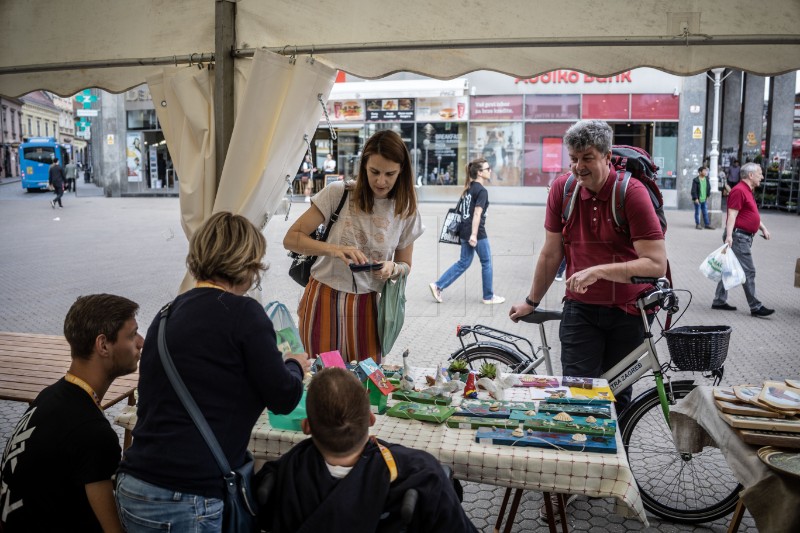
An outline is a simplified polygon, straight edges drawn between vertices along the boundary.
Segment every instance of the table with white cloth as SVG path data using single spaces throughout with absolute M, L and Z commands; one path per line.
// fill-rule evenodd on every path
M 612 497 L 616 499 L 615 513 L 628 517 L 638 518 L 643 524 L 648 525 L 639 490 L 629 466 L 619 432 L 616 433 L 617 453 L 580 452 L 532 447 L 521 447 L 481 444 L 476 442 L 477 430 L 451 428 L 446 425 L 379 415 L 370 433 L 386 441 L 429 452 L 443 464 L 449 466 L 457 479 L 511 488 L 566 494 L 582 494 L 593 497 Z M 249 448 L 258 460 L 275 460 L 290 450 L 294 445 L 308 437 L 301 432 L 282 430 L 271 428 L 266 410 L 259 418 L 252 431 Z M 506 389 L 506 399 L 514 401 L 531 401 L 530 392 L 525 386 Z M 134 407 L 125 410 L 116 420 L 117 425 L 131 429 L 135 424 L 136 416 Z
M 753 517 L 759 531 L 778 533 L 797 533 L 800 529 L 800 480 L 780 474 L 770 468 L 759 459 L 757 452 L 760 446 L 746 444 L 731 426 L 721 418 L 714 402 L 712 387 L 699 386 L 670 409 L 670 417 L 676 444 L 679 449 L 693 449 L 704 446 L 713 445 L 721 451 L 736 478 L 745 488 L 739 496 Z

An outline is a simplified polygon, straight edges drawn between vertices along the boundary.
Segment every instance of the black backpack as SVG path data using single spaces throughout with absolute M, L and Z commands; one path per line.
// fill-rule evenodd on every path
M 614 199 L 612 203 L 612 213 L 615 225 L 623 231 L 628 232 L 627 219 L 624 212 L 627 187 L 631 178 L 635 178 L 645 185 L 660 223 L 662 231 L 666 235 L 667 223 L 664 211 L 663 197 L 656 180 L 659 167 L 654 164 L 649 154 L 641 148 L 615 144 L 612 148 L 611 162 L 617 172 L 617 178 L 614 188 Z M 565 224 L 574 208 L 577 187 L 574 175 L 570 174 L 565 183 L 562 208 L 562 220 Z

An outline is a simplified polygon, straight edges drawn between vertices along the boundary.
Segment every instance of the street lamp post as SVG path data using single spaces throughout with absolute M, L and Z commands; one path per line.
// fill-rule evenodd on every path
M 719 227 L 724 223 L 724 219 L 721 209 L 721 195 L 719 191 L 718 165 L 719 157 L 719 128 L 721 76 L 725 69 L 721 68 L 712 69 L 714 85 L 714 98 L 712 127 L 711 148 L 709 162 L 709 210 L 710 220 L 713 227 Z
M 424 182 L 422 183 L 427 183 L 428 177 L 428 157 L 430 141 L 427 138 L 423 140 L 423 145 L 425 152 L 425 163 L 423 171 L 424 177 Z

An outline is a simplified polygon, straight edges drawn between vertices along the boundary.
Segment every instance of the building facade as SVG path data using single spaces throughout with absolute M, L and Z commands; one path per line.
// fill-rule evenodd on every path
M 18 146 L 22 139 L 22 117 L 21 113 L 22 103 L 19 99 L 2 96 L 0 96 L 0 177 L 5 178 L 15 178 L 19 176 Z

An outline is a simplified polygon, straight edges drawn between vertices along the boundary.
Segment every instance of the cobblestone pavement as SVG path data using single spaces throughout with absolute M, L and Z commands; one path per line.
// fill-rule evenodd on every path
M 108 292 L 124 295 L 140 303 L 139 326 L 145 330 L 161 305 L 174 297 L 183 276 L 187 243 L 180 224 L 177 198 L 104 198 L 88 185 L 64 196 L 64 209 L 50 209 L 50 194 L 25 193 L 14 183 L 0 186 L 0 331 L 62 334 L 63 319 L 71 303 L 81 294 Z M 711 311 L 714 286 L 697 271 L 701 260 L 721 243 L 721 231 L 696 231 L 690 211 L 667 211 L 669 225 L 667 245 L 676 287 L 690 290 L 694 299 L 679 324 L 715 325 L 728 323 L 733 327 L 724 383 L 735 384 L 800 375 L 797 345 L 800 340 L 800 289 L 793 288 L 794 264 L 800 253 L 800 217 L 768 212 L 762 218 L 774 236 L 771 241 L 756 239 L 753 251 L 758 272 L 757 291 L 764 304 L 777 310 L 768 320 L 750 317 L 742 289 L 732 290 L 729 302 L 739 307 L 737 312 Z M 487 226 L 494 255 L 494 292 L 507 298 L 505 305 L 489 306 L 481 303 L 479 261 L 443 293 L 444 303 L 436 304 L 427 286 L 457 259 L 458 247 L 437 244 L 440 222 L 449 205 L 428 203 L 419 206 L 427 230 L 415 245 L 413 273 L 408 282 L 405 326 L 388 360 L 397 362 L 403 349 L 409 348 L 414 364 L 431 366 L 445 359 L 460 346 L 454 332 L 459 324 L 480 323 L 530 337 L 533 326 L 509 322 L 507 315 L 511 303 L 522 300 L 529 288 L 536 255 L 543 240 L 544 207 L 491 205 Z M 676 525 L 650 517 L 650 527 L 612 514 L 613 502 L 605 499 L 589 500 L 581 495 L 569 510 L 572 531 L 726 531 L 728 518 L 700 526 Z M 295 203 L 287 221 L 277 216 L 267 227 L 269 269 L 264 281 L 263 303 L 276 299 L 295 309 L 302 291 L 286 274 L 290 262 L 280 243 L 289 225 L 307 206 Z M 466 482 L 464 507 L 480 531 L 491 531 L 504 490 L 488 485 Z M 537 518 L 542 494 L 530 490 L 524 494 L 515 531 L 547 531 Z M 4 442 L 26 406 L 14 402 L 0 401 L 0 442 Z M 555 283 L 542 305 L 557 309 L 563 292 L 563 284 Z M 547 332 L 553 346 L 556 371 L 560 369 L 556 326 L 550 326 Z M 752 518 L 747 514 L 740 531 L 756 531 Z M 688 295 L 681 298 L 682 308 L 690 301 Z M 699 374 L 690 376 L 704 382 Z M 650 383 L 636 385 L 641 390 Z

